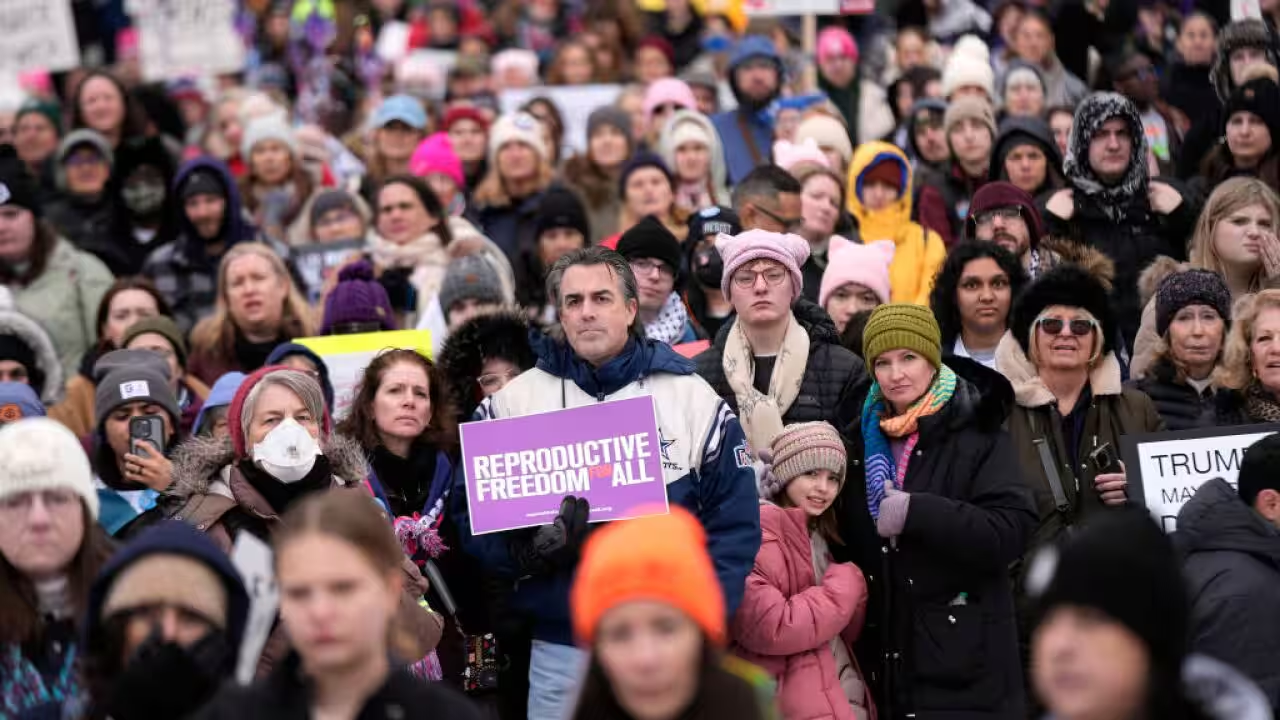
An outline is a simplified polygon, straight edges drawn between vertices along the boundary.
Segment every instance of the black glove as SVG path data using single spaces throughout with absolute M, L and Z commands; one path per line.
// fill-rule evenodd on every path
M 186 649 L 172 642 L 163 642 L 156 632 L 136 650 L 120 673 L 112 682 L 106 702 L 108 715 L 115 720 L 142 720 L 186 717 L 202 707 L 212 696 L 224 679 L 230 677 L 230 664 L 233 660 L 222 632 L 214 630 Z
M 566 496 L 562 501 L 558 515 L 552 524 L 543 526 L 530 533 L 525 533 L 513 539 L 511 552 L 525 575 L 538 575 L 573 566 L 577 561 L 581 546 L 587 534 L 589 517 L 589 502 L 584 498 Z
M 392 308 L 401 312 L 416 309 L 416 288 L 412 285 L 410 278 L 413 268 L 388 268 L 381 273 L 378 280 L 386 291 Z

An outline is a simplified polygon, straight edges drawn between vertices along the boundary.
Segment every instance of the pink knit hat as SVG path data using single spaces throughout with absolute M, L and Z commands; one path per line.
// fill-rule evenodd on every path
M 454 151 L 447 133 L 441 132 L 425 138 L 415 150 L 410 160 L 409 169 L 413 175 L 424 178 L 433 174 L 442 174 L 453 180 L 458 188 L 464 188 L 466 184 L 462 162 Z
M 833 57 L 843 56 L 848 57 L 856 64 L 859 59 L 859 51 L 856 41 L 846 29 L 838 27 L 827 27 L 819 33 L 816 40 L 817 56 L 820 61 Z
M 792 276 L 792 301 L 800 297 L 803 287 L 801 268 L 810 255 L 809 243 L 798 235 L 777 233 L 760 230 L 750 230 L 735 236 L 719 234 L 716 239 L 716 248 L 722 258 L 724 269 L 721 282 L 721 289 L 726 299 L 730 298 L 733 276 L 738 269 L 756 260 L 771 260 L 782 264 Z
M 773 147 L 773 153 L 775 164 L 789 172 L 802 163 L 816 164 L 824 168 L 830 169 L 830 163 L 827 157 L 822 151 L 814 139 L 808 138 L 802 143 L 793 143 L 786 140 L 778 140 Z
M 841 236 L 832 236 L 828 246 L 828 265 L 823 274 L 819 294 L 819 305 L 825 308 L 827 300 L 834 291 L 849 283 L 858 283 L 873 291 L 883 304 L 890 302 L 891 292 L 889 270 L 895 251 L 895 244 L 890 241 L 876 241 L 864 245 L 852 242 Z
M 655 81 L 649 86 L 644 97 L 643 110 L 647 121 L 651 121 L 657 108 L 665 104 L 675 104 L 686 109 L 697 111 L 697 101 L 690 87 L 683 81 L 673 78 L 664 78 Z

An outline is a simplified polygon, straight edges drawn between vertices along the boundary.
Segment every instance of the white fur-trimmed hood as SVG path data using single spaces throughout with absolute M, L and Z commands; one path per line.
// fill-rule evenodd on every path
M 995 357 L 996 369 L 1008 379 L 1013 388 L 1016 402 L 1019 406 L 1030 408 L 1040 407 L 1056 402 L 1054 395 L 1040 379 L 1036 369 L 1013 336 L 1007 332 L 997 347 Z M 1096 396 L 1121 394 L 1123 390 L 1121 368 L 1114 353 L 1107 353 L 1090 372 L 1089 381 L 1091 392 Z

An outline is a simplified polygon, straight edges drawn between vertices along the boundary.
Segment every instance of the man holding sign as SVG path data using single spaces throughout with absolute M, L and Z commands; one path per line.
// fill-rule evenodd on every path
M 487 571 L 517 581 L 513 608 L 530 616 L 534 637 L 530 669 L 529 718 L 564 717 L 586 664 L 586 654 L 574 648 L 567 596 L 593 505 L 603 514 L 614 509 L 583 497 L 616 499 L 632 493 L 652 493 L 659 480 L 669 503 L 684 505 L 704 526 L 730 618 L 738 605 L 761 540 L 754 474 L 739 421 L 709 386 L 694 373 L 694 365 L 665 344 L 647 340 L 638 322 L 637 282 L 627 261 L 609 249 L 593 247 L 572 252 L 556 263 L 547 277 L 548 295 L 559 311 L 566 343 L 543 337 L 535 346 L 539 365 L 515 379 L 477 409 L 478 419 L 498 421 L 463 427 L 464 458 L 452 494 L 453 511 L 467 551 L 482 562 Z M 545 506 L 541 527 L 488 533 L 495 503 L 521 503 L 533 500 Z M 521 452 L 491 452 L 497 443 L 482 434 L 503 427 L 510 419 L 572 409 L 573 413 L 545 416 L 540 424 L 526 423 L 509 445 L 538 448 Z M 600 412 L 599 418 L 567 420 L 583 412 Z M 603 486 L 608 495 L 591 494 Z M 657 438 L 652 437 L 656 414 Z

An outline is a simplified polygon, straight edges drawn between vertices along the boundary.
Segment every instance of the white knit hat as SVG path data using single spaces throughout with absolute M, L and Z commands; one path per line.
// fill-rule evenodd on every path
M 994 100 L 994 71 L 989 63 L 966 54 L 953 54 L 948 60 L 942 76 L 942 86 L 944 97 L 950 98 L 957 89 L 968 86 L 976 86 L 981 88 L 986 92 L 988 99 Z
M 298 158 L 298 145 L 294 130 L 281 115 L 271 114 L 251 121 L 244 129 L 241 148 L 241 156 L 247 161 L 251 155 L 253 147 L 259 143 L 268 140 L 276 140 L 286 145 L 294 157 Z
M 57 489 L 72 490 L 81 497 L 94 520 L 98 519 L 99 499 L 93 483 L 93 475 L 88 458 L 80 442 L 70 430 L 57 421 L 42 416 L 17 421 L 0 428 L 0 469 L 0 501 L 27 492 Z
M 988 45 L 977 36 L 972 34 L 966 34 L 955 43 L 952 50 L 952 56 L 966 56 L 990 65 L 990 50 Z
M 823 114 L 814 114 L 803 120 L 797 127 L 794 138 L 794 142 L 799 144 L 808 139 L 814 140 L 820 148 L 831 149 L 839 154 L 846 165 L 851 161 L 853 154 L 853 147 L 848 130 L 840 121 L 833 117 Z
M 523 112 L 502 115 L 490 128 L 489 143 L 489 163 L 491 167 L 496 167 L 498 153 L 505 144 L 512 142 L 518 142 L 526 144 L 533 148 L 544 161 L 549 161 L 548 153 L 543 136 L 543 129 L 539 120 L 530 114 Z

